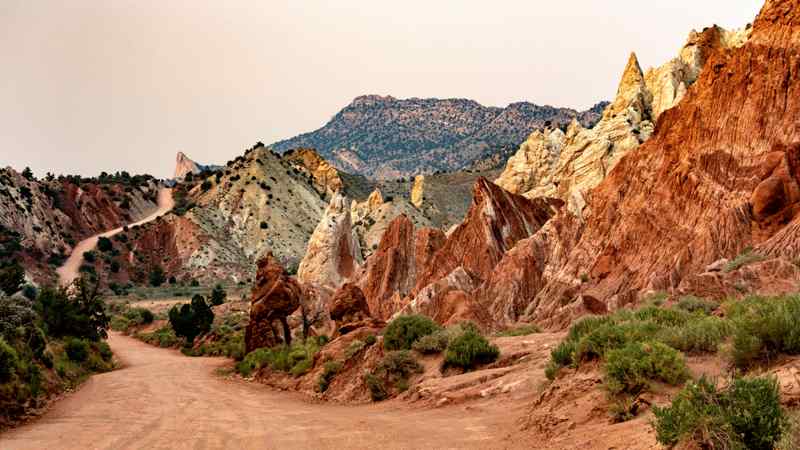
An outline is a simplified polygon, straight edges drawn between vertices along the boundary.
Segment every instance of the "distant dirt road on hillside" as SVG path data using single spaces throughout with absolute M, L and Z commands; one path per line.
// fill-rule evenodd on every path
M 110 237 L 117 234 L 124 229 L 121 227 L 98 234 L 88 238 L 78 243 L 66 261 L 57 271 L 59 277 L 59 281 L 62 286 L 68 285 L 78 277 L 78 273 L 82 262 L 84 252 L 89 251 L 95 248 L 100 237 Z M 138 222 L 133 223 L 127 226 L 133 226 L 143 224 L 151 221 L 171 210 L 174 206 L 174 201 L 172 195 L 172 189 L 168 188 L 161 188 L 158 193 L 157 204 L 157 209 L 152 213 Z
M 93 377 L 77 392 L 58 402 L 42 418 L 0 435 L 0 449 L 208 449 L 213 448 L 250 449 L 398 449 L 503 448 L 508 447 L 499 439 L 514 425 L 517 415 L 504 408 L 483 409 L 454 406 L 437 409 L 415 409 L 406 404 L 394 402 L 356 406 L 311 403 L 291 393 L 278 392 L 262 385 L 223 378 L 213 372 L 227 362 L 223 358 L 188 358 L 176 351 L 156 348 L 129 337 L 113 333 L 108 341 L 124 368 Z

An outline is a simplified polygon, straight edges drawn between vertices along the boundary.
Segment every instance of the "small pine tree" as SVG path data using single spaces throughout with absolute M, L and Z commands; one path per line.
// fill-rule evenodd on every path
M 155 265 L 152 269 L 149 276 L 149 281 L 152 286 L 157 287 L 163 284 L 166 280 L 165 274 L 163 268 L 159 265 Z
M 223 304 L 226 298 L 226 293 L 221 284 L 217 284 L 212 290 L 210 298 L 211 304 L 215 306 Z

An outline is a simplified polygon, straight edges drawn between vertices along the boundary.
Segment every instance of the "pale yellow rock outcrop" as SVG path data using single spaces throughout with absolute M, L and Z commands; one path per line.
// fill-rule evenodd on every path
M 309 241 L 305 255 L 299 266 L 298 273 L 298 278 L 301 282 L 311 285 L 336 289 L 348 278 L 352 276 L 363 262 L 361 251 L 351 223 L 351 213 L 347 198 L 337 191 L 332 197 L 329 204 Z
M 424 175 L 417 175 L 414 180 L 411 192 L 411 203 L 418 208 L 421 208 L 423 203 L 424 197 L 424 187 L 425 179 Z

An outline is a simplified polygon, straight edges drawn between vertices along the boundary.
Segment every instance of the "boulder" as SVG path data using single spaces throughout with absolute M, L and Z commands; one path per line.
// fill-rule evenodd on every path
M 337 290 L 332 299 L 330 309 L 330 318 L 336 322 L 335 328 L 339 335 L 345 334 L 355 329 L 366 326 L 375 327 L 380 325 L 377 321 L 372 319 L 366 299 L 361 289 L 355 283 L 346 283 Z

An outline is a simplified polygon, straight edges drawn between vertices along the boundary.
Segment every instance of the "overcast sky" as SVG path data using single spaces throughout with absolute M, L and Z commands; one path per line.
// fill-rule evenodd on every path
M 318 128 L 359 94 L 378 94 L 399 97 L 463 97 L 499 107 L 518 101 L 582 108 L 612 97 L 629 52 L 635 50 L 644 69 L 674 57 L 691 29 L 714 24 L 738 28 L 753 20 L 764 0 L 678 0 L 642 2 L 638 0 L 494 0 L 291 0 L 234 1 L 178 0 L 0 0 L 0 166 L 31 167 L 39 176 L 47 171 L 88 175 L 119 170 L 167 176 L 172 173 L 175 153 L 181 149 L 198 162 L 217 163 L 233 158 L 257 141 L 272 142 Z

